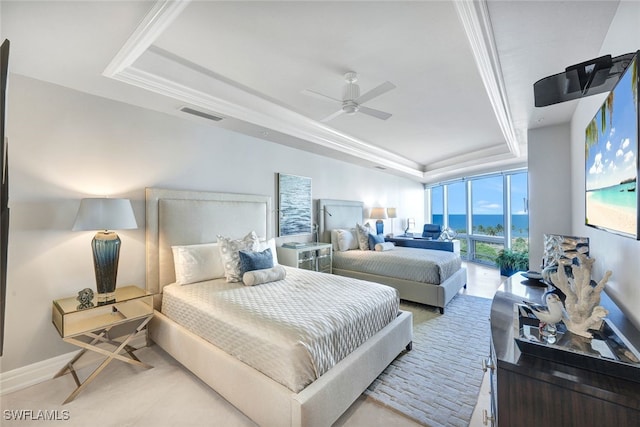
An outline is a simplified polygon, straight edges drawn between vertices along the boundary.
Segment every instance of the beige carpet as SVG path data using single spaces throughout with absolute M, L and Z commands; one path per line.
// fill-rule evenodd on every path
M 414 312 L 414 332 L 413 349 L 400 355 L 374 382 L 364 394 L 426 426 L 435 427 L 468 427 L 477 400 L 484 373 L 480 368 L 482 359 L 488 357 L 490 334 L 489 318 L 491 299 L 458 294 L 447 306 L 442 316 L 437 310 L 415 304 L 403 303 L 403 308 Z
M 46 381 L 18 391 L 0 396 L 0 411 L 4 414 L 0 423 L 3 427 L 52 426 L 79 427 L 90 426 L 181 427 L 198 426 L 250 427 L 255 424 L 174 360 L 157 346 L 153 345 L 137 352 L 140 359 L 153 365 L 154 369 L 146 370 L 118 362 L 113 362 L 72 402 L 66 405 L 60 404 L 75 387 L 72 376 L 68 375 Z M 342 427 L 412 427 L 418 425 L 395 409 L 381 405 L 363 394 L 334 425 Z M 420 305 L 403 305 L 414 313 L 414 325 L 418 325 L 429 319 L 449 316 L 439 316 L 436 309 L 430 309 Z M 48 411 L 45 415 L 69 419 L 63 420 L 50 420 L 35 419 L 41 411 Z M 86 378 L 95 366 L 90 366 L 79 371 L 81 379 Z M 418 366 L 411 376 L 418 376 L 423 368 Z M 414 351 L 422 345 L 414 341 Z M 481 426 L 481 422 L 477 421 L 474 426 Z M 455 325 L 457 332 L 462 325 Z M 25 418 L 18 419 L 18 413 Z M 480 365 L 474 361 L 473 367 Z

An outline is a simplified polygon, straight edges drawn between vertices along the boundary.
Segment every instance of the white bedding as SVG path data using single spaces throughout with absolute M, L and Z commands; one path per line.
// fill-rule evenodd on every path
M 352 250 L 343 252 L 335 251 L 333 255 L 333 268 L 336 269 L 353 271 L 438 285 L 445 281 L 461 268 L 462 262 L 460 256 L 452 252 L 436 250 L 400 247 L 396 247 L 390 251 Z
M 240 283 L 227 283 L 222 279 L 180 286 L 176 284 L 164 287 L 162 304 L 162 312 L 176 322 L 297 393 L 319 377 L 396 317 L 399 309 L 399 298 L 397 290 L 383 285 L 337 276 L 286 267 L 287 279 L 251 287 L 244 286 Z

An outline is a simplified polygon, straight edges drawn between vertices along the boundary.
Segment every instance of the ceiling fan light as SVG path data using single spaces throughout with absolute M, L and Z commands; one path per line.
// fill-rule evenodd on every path
M 353 104 L 348 104 L 343 106 L 343 112 L 348 115 L 354 115 L 358 110 L 358 106 Z

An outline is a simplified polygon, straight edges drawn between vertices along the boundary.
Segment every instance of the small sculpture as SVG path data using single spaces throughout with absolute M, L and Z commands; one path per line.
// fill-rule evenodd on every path
M 581 253 L 577 253 L 578 264 L 571 265 L 572 277 L 568 277 L 564 268 L 560 267 L 550 275 L 551 282 L 566 295 L 565 306 L 565 312 L 563 320 L 568 330 L 575 334 L 588 338 L 592 338 L 592 334 L 587 330 L 599 327 L 604 317 L 608 315 L 608 311 L 600 305 L 600 294 L 612 273 L 608 270 L 598 284 L 591 280 L 591 270 L 595 260 Z
M 438 240 L 449 241 L 451 241 L 456 238 L 458 233 L 450 227 L 446 227 L 441 233 Z
M 531 310 L 536 317 L 542 322 L 550 324 L 558 323 L 563 317 L 563 304 L 559 297 L 555 294 L 550 293 L 546 295 L 546 299 L 547 307 L 544 306 L 525 301 L 523 301 Z
M 89 288 L 85 288 L 78 292 L 77 300 L 81 303 L 77 307 L 78 311 L 79 310 L 90 308 L 94 306 L 92 301 L 94 296 L 93 290 Z

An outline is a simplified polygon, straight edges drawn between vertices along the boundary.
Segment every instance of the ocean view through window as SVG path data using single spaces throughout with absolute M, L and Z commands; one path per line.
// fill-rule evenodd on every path
M 468 260 L 493 265 L 500 250 L 507 248 L 524 253 L 528 253 L 529 225 L 528 202 L 528 175 L 526 170 L 513 171 L 467 178 L 426 187 L 427 195 L 427 210 L 426 217 L 430 222 L 454 229 L 458 234 L 461 245 L 461 256 Z

